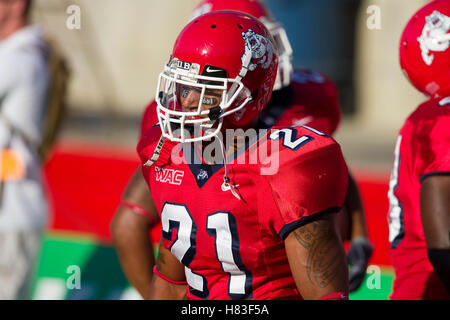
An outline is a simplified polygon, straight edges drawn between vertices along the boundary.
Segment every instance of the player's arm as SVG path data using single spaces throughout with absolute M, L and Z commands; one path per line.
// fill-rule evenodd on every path
M 330 213 L 322 216 L 314 221 L 309 223 L 294 230 L 289 234 L 285 240 L 285 245 L 288 259 L 290 266 L 297 288 L 304 299 L 342 299 L 348 296 L 348 273 L 345 252 L 340 237 L 334 213 Z
M 428 257 L 436 272 L 439 278 L 450 295 L 450 171 L 447 175 L 431 175 L 426 177 L 422 182 L 420 196 L 421 217 L 425 236 L 428 250 Z
M 347 234 L 341 234 L 343 240 L 350 240 L 350 247 L 347 254 L 347 259 L 350 266 L 349 277 L 349 286 L 350 292 L 357 290 L 360 286 L 365 276 L 368 263 L 372 255 L 373 248 L 368 238 L 368 236 L 363 207 L 359 190 L 355 180 L 349 172 L 349 181 L 343 210 L 340 215 L 340 220 L 344 226 L 350 226 Z
M 159 248 L 155 269 L 155 273 L 151 283 L 149 294 L 147 298 L 150 300 L 181 300 L 186 299 L 187 285 L 185 276 L 184 267 L 171 252 L 164 247 L 161 240 Z
M 349 238 L 347 237 L 343 240 L 349 240 L 357 238 L 363 238 L 367 239 L 368 235 L 365 218 L 362 202 L 358 186 L 352 174 L 349 172 L 348 188 L 345 200 L 344 206 L 349 215 L 350 227 L 351 225 L 350 231 Z
M 346 194 L 348 182 L 348 170 L 339 145 L 327 136 L 310 128 L 298 128 L 297 137 L 303 132 L 313 139 L 293 152 L 287 149 L 281 149 L 280 156 L 283 160 L 276 175 L 268 179 L 278 210 L 279 217 L 272 214 L 274 224 L 284 242 L 290 268 L 298 290 L 304 299 L 348 299 L 348 267 L 342 240 L 339 231 L 336 216 L 343 206 Z
M 110 226 L 110 229 L 121 266 L 130 284 L 145 298 L 148 294 L 153 274 L 153 267 L 155 263 L 155 256 L 149 233 L 150 229 L 158 223 L 159 219 L 157 211 L 152 200 L 151 195 L 140 169 L 138 168 L 132 177 L 125 190 L 120 204 L 116 211 Z

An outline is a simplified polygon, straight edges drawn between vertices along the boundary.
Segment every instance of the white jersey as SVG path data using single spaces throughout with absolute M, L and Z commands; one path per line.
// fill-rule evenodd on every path
M 47 48 L 41 30 L 36 26 L 27 26 L 0 42 L 0 230 L 21 230 L 42 228 L 47 220 L 47 204 L 45 194 L 43 190 L 41 174 L 41 165 L 36 150 L 42 139 L 42 124 L 46 109 L 49 80 L 49 71 L 47 61 Z

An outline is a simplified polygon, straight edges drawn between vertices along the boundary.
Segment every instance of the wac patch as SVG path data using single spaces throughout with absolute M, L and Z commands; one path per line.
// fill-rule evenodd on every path
M 171 169 L 163 169 L 159 167 L 155 167 L 156 177 L 156 181 L 163 183 L 167 183 L 175 185 L 181 185 L 182 180 L 184 176 L 184 171 L 182 171 Z

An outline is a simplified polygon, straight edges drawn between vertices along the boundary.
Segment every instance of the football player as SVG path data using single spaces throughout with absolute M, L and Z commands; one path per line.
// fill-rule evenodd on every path
M 258 128 L 268 128 L 274 125 L 286 126 L 299 125 L 307 125 L 330 135 L 334 133 L 339 124 L 341 116 L 337 90 L 332 81 L 324 75 L 307 69 L 298 69 L 293 72 L 292 61 L 292 49 L 284 29 L 280 23 L 276 22 L 267 7 L 258 0 L 204 0 L 195 8 L 192 19 L 204 13 L 221 10 L 234 10 L 248 13 L 256 17 L 264 23 L 276 41 L 279 51 L 279 67 L 272 97 L 267 107 L 261 115 L 258 124 Z M 113 220 L 112 230 L 121 263 L 131 283 L 139 284 L 137 288 L 141 292 L 146 292 L 152 275 L 151 268 L 153 253 L 150 240 L 145 240 L 145 247 L 150 253 L 144 255 L 145 261 L 139 261 L 134 254 L 127 255 L 128 252 L 133 252 L 143 244 L 135 238 L 146 239 L 149 230 L 159 222 L 156 213 L 152 211 L 150 202 L 146 197 L 148 190 L 139 168 L 135 173 L 126 190 Z M 343 239 L 352 241 L 347 256 L 350 267 L 350 291 L 356 290 L 361 284 L 365 276 L 367 265 L 372 253 L 372 247 L 368 239 L 363 210 L 358 188 L 355 181 L 350 174 L 348 191 L 343 212 L 338 218 Z M 141 137 L 149 129 L 158 122 L 156 114 L 156 102 L 152 101 L 146 109 L 143 116 L 141 127 Z
M 150 299 L 173 299 L 186 297 L 193 299 L 348 299 L 348 271 L 344 250 L 337 226 L 336 216 L 343 204 L 347 188 L 348 172 L 339 146 L 330 136 L 308 127 L 273 127 L 254 136 L 248 141 L 238 134 L 229 136 L 229 129 L 247 129 L 246 133 L 256 126 L 257 116 L 266 106 L 271 96 L 277 73 L 278 57 L 276 44 L 266 27 L 253 16 L 238 11 L 215 11 L 196 18 L 183 29 L 176 40 L 170 59 L 160 74 L 156 97 L 159 126 L 152 127 L 139 142 L 138 149 L 143 166 L 143 174 L 149 186 L 151 197 L 162 222 L 162 233 L 158 256 L 150 289 Z M 275 171 L 267 172 L 267 161 L 268 157 L 278 165 Z M 261 150 L 268 151 L 267 156 L 255 162 L 251 161 L 256 154 L 261 155 Z
M 235 10 L 250 14 L 262 21 L 269 30 L 274 38 L 279 50 L 279 67 L 272 97 L 267 107 L 260 116 L 258 128 L 269 128 L 274 125 L 287 127 L 306 125 L 332 136 L 340 123 L 341 113 L 337 90 L 333 82 L 326 75 L 307 69 L 292 69 L 293 51 L 283 26 L 276 21 L 268 9 L 260 0 L 202 0 L 194 11 L 193 17 L 209 12 L 224 10 Z M 349 272 L 350 292 L 357 290 L 363 282 L 369 260 L 372 255 L 373 247 L 368 238 L 364 211 L 358 187 L 352 175 L 350 173 L 347 196 L 342 214 L 338 218 L 342 237 L 344 241 L 350 241 L 350 246 L 347 255 L 348 262 L 351 267 Z
M 450 285 L 450 122 L 450 0 L 436 0 L 421 8 L 409 21 L 403 32 L 400 43 L 400 62 L 402 70 L 416 89 L 428 96 L 429 100 L 421 104 L 408 118 L 399 132 L 394 155 L 394 164 L 391 175 L 389 195 L 390 207 L 388 216 L 389 222 L 390 257 L 395 270 L 395 277 L 391 299 L 449 299 Z

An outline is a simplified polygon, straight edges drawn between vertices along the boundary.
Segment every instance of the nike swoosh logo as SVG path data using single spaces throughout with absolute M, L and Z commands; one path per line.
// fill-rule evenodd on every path
M 210 67 L 209 67 L 205 70 L 209 73 L 219 72 L 223 70 L 218 70 L 210 69 Z

